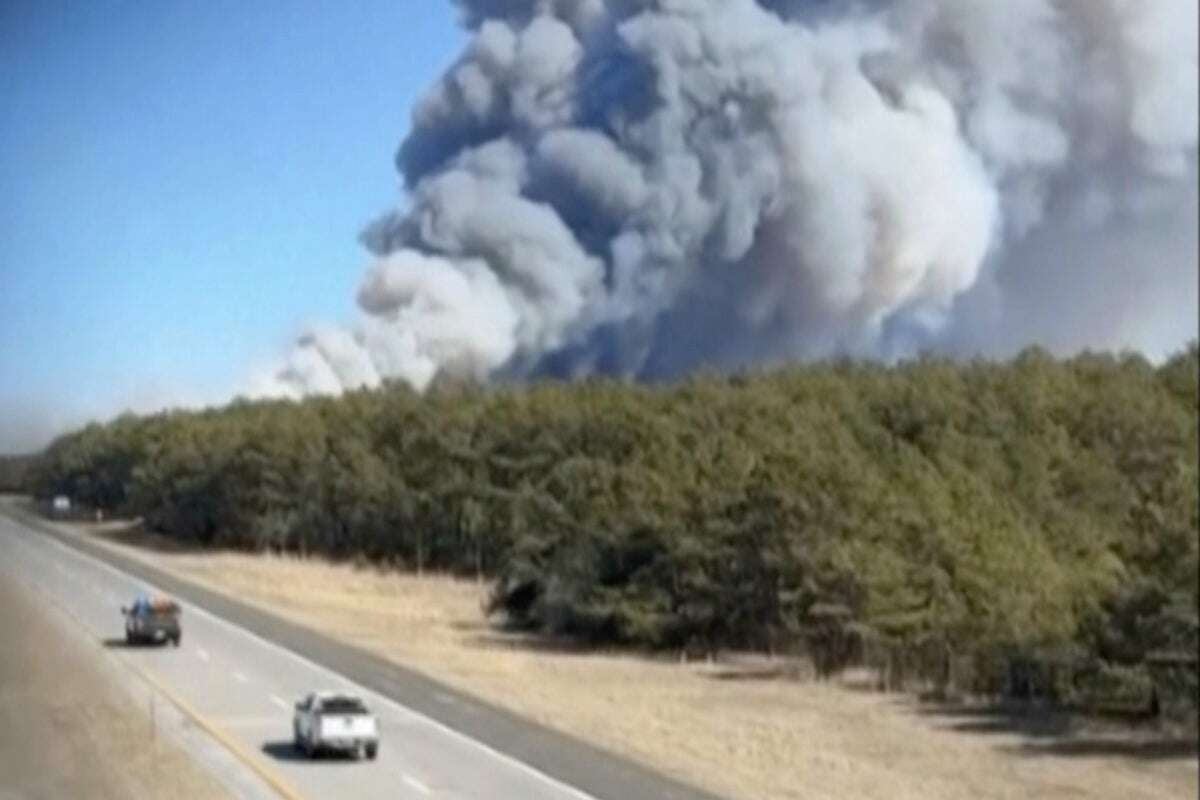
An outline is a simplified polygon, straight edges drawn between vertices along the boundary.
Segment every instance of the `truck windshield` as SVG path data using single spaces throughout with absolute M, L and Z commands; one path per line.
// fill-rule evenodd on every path
M 364 704 L 361 700 L 354 698 L 332 698 L 324 701 L 321 705 L 321 711 L 325 713 L 348 714 L 366 714 L 368 712 Z

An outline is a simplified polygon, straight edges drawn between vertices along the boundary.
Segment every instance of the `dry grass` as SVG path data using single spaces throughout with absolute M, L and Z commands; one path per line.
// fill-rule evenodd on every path
M 370 649 L 476 695 L 734 799 L 871 798 L 903 799 L 1068 797 L 1077 798 L 1193 798 L 1197 793 L 1195 758 L 1150 758 L 1145 751 L 1130 752 L 1120 743 L 1088 742 L 1056 752 L 1062 737 L 1032 737 L 999 718 L 923 714 L 914 701 L 808 682 L 731 678 L 722 665 L 678 664 L 623 655 L 572 654 L 528 646 L 491 629 L 480 611 L 484 590 L 473 582 L 441 577 L 420 577 L 283 557 L 172 552 L 124 537 L 118 547 L 153 564 Z M 1049 749 L 1029 750 L 1045 742 Z

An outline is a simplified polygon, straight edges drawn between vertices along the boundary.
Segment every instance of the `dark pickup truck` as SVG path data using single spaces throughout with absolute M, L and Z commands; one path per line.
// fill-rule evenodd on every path
M 181 609 L 175 601 L 165 598 L 153 598 L 139 597 L 132 606 L 121 608 L 122 612 L 125 617 L 125 633 L 127 644 L 170 642 L 177 647 L 180 643 L 182 634 L 179 619 Z

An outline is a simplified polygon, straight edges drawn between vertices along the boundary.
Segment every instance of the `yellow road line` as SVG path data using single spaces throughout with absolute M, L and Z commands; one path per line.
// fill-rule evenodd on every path
M 195 724 L 215 739 L 235 757 L 267 783 L 283 800 L 304 800 L 303 796 L 296 790 L 277 772 L 245 749 L 217 726 L 208 720 L 149 670 L 139 666 L 130 659 L 115 653 L 108 653 L 128 667 L 160 694 L 164 696 Z M 82 619 L 63 603 L 47 594 L 45 599 L 90 638 L 95 635 Z M 33 591 L 39 591 L 28 581 L 24 581 Z
M 243 746 L 207 719 L 151 672 L 122 657 L 121 659 L 136 673 L 173 704 L 197 725 L 220 743 L 245 765 L 252 770 L 286 800 L 303 800 L 302 796 L 280 775 L 261 760 L 245 750 Z

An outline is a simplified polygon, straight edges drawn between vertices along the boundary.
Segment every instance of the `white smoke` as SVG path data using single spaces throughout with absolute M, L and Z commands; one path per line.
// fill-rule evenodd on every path
M 417 107 L 397 160 L 410 192 L 408 207 L 372 223 L 363 239 L 377 257 L 358 293 L 362 318 L 354 331 L 313 330 L 258 390 L 295 395 L 374 385 L 391 376 L 423 388 L 440 372 L 474 375 L 604 371 L 633 375 L 671 374 L 707 363 L 722 365 L 845 352 L 888 356 L 930 347 L 952 352 L 1005 352 L 1037 340 L 1064 351 L 1086 346 L 1170 348 L 1194 333 L 1196 324 L 1197 0 L 632 0 L 460 0 L 473 40 Z

